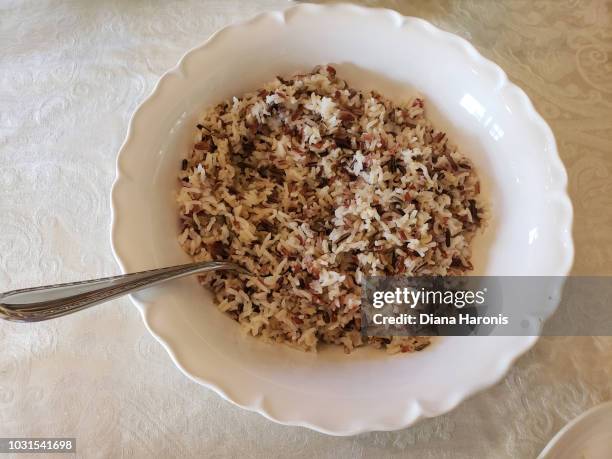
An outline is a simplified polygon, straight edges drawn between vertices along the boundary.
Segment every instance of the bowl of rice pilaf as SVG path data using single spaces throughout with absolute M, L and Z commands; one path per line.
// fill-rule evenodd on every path
M 499 381 L 515 359 L 535 344 L 535 336 L 434 337 L 366 337 L 362 332 L 361 295 L 368 276 L 509 276 L 516 275 L 565 276 L 574 258 L 571 236 L 572 207 L 565 189 L 567 180 L 552 133 L 522 90 L 512 84 L 498 66 L 482 57 L 469 43 L 420 19 L 404 17 L 392 11 L 344 5 L 301 5 L 259 16 L 221 30 L 201 46 L 188 52 L 176 67 L 163 76 L 152 94 L 135 113 L 118 158 L 117 176 L 112 193 L 112 246 L 124 273 L 193 261 L 230 260 L 250 270 L 250 275 L 223 271 L 177 280 L 132 297 L 148 328 L 184 373 L 234 403 L 280 423 L 304 426 L 336 436 L 407 427 L 421 418 L 444 414 L 470 395 Z

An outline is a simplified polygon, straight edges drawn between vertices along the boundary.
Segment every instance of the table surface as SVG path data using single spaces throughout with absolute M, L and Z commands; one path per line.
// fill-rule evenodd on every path
M 335 457 L 534 457 L 562 425 L 586 409 L 612 397 L 612 338 L 544 338 L 520 360 L 501 383 L 469 400 L 450 413 L 401 431 L 335 438 L 304 429 L 281 426 L 236 407 L 184 377 L 146 331 L 136 309 L 125 298 L 61 320 L 31 325 L 0 323 L 0 436 L 76 436 L 80 454 L 89 457 L 272 457 L 281 455 Z M 0 260 L 0 290 L 118 274 L 109 243 L 109 193 L 115 174 L 115 157 L 125 135 L 130 115 L 150 92 L 160 75 L 175 64 L 183 53 L 226 24 L 261 11 L 287 7 L 287 0 L 154 2 L 148 1 L 6 1 L 0 2 Z M 612 273 L 612 8 L 606 0 L 472 1 L 367 1 L 368 5 L 392 7 L 407 15 L 420 16 L 471 41 L 485 56 L 498 63 L 529 95 L 553 129 L 569 176 L 569 188 L 575 211 L 574 235 L 576 247 L 575 275 L 608 275 Z

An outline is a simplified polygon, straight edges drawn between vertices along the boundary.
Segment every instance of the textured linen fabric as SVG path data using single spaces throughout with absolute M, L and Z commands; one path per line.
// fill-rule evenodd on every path
M 459 457 L 534 457 L 567 421 L 593 405 L 612 398 L 612 338 L 545 338 L 517 362 L 504 381 L 463 403 L 453 412 L 401 431 L 336 438 L 299 428 L 281 426 L 234 406 L 183 376 L 145 329 L 135 308 L 124 298 L 57 321 L 27 325 L 0 323 L 0 436 L 75 436 L 80 457 Z M 224 25 L 258 12 L 289 6 L 286 0 L 150 2 L 146 1 L 0 1 L 0 290 L 118 274 L 109 243 L 109 191 L 115 175 L 115 159 L 132 113 L 152 89 L 161 74 L 176 63 L 182 54 Z M 575 208 L 575 275 L 611 275 L 612 271 L 612 18 L 610 3 L 603 0 L 466 0 L 367 1 L 368 5 L 392 7 L 405 14 L 419 16 L 470 40 L 484 55 L 501 65 L 513 80 L 524 89 L 553 128 L 570 180 L 569 188 Z

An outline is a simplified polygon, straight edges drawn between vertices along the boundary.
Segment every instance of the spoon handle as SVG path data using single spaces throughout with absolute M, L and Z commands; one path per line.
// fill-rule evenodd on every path
M 217 270 L 232 270 L 245 274 L 249 272 L 234 263 L 218 261 L 207 261 L 163 268 L 99 279 L 16 290 L 0 294 L 0 318 L 11 321 L 20 322 L 34 322 L 46 320 L 66 315 L 95 305 L 160 283 L 169 280 L 200 273 Z

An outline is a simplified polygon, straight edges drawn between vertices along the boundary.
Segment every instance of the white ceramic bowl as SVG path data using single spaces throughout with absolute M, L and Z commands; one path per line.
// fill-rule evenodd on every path
M 422 20 L 402 16 L 394 12 L 346 5 L 301 5 L 282 12 L 267 13 L 221 30 L 203 45 L 187 53 L 176 67 L 163 76 L 152 94 L 135 113 L 118 159 L 117 178 L 112 191 L 112 246 L 124 273 L 190 261 L 176 242 L 178 227 L 174 196 L 179 165 L 193 138 L 194 120 L 203 107 L 259 87 L 276 76 L 307 70 L 320 63 L 333 63 L 341 76 L 359 88 L 374 88 L 387 95 L 403 99 L 416 92 L 425 96 L 427 113 L 476 164 L 485 181 L 483 189 L 492 204 L 494 219 L 485 236 L 477 240 L 474 260 L 477 273 L 492 275 L 566 275 L 574 258 L 571 236 L 572 207 L 566 193 L 566 174 L 558 156 L 553 135 L 522 90 L 510 83 L 501 68 L 482 57 L 469 43 Z M 390 430 L 409 426 L 420 418 L 446 413 L 470 395 L 497 382 L 515 359 L 534 344 L 537 337 L 443 337 L 424 352 L 409 355 L 389 356 L 371 349 L 361 349 L 348 357 L 339 349 L 327 349 L 314 356 L 241 336 L 236 323 L 215 309 L 208 293 L 193 278 L 177 281 L 132 297 L 152 334 L 163 344 L 178 367 L 190 378 L 212 389 L 230 401 L 283 424 L 300 425 L 330 434 L 345 435 L 374 430 Z
M 551 440 L 536 459 L 573 459 L 577 458 L 592 459 L 609 459 L 612 451 L 612 402 L 607 402 L 592 408 L 575 418 L 562 428 Z

